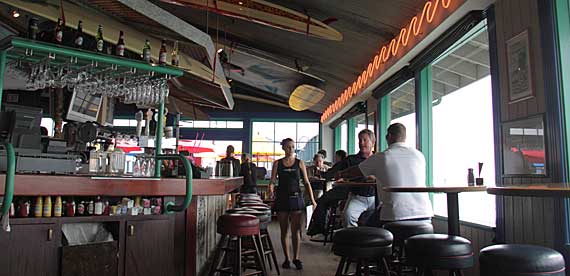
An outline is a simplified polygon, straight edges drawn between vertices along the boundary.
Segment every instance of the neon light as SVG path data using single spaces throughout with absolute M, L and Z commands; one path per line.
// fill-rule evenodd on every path
M 400 53 L 402 49 L 408 45 L 410 34 L 416 37 L 422 34 L 421 32 L 424 21 L 428 24 L 433 22 L 437 13 L 442 13 L 451 7 L 452 0 L 432 0 L 425 3 L 420 16 L 416 15 L 410 21 L 407 27 L 401 29 L 398 36 L 394 38 L 388 43 L 382 46 L 379 52 L 368 65 L 366 69 L 362 72 L 352 84 L 348 86 L 336 100 L 326 108 L 321 117 L 321 123 L 323 123 L 331 116 L 339 110 L 354 96 L 362 92 L 362 89 L 373 79 L 373 75 L 379 71 L 382 64 L 387 62 L 390 58 L 395 57 Z

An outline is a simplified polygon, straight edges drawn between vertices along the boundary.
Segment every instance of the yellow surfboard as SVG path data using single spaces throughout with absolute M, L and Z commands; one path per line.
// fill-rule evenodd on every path
M 212 12 L 226 16 L 237 18 L 289 31 L 325 39 L 337 41 L 342 41 L 343 37 L 341 33 L 326 24 L 307 15 L 278 5 L 261 0 L 160 0 L 163 2 L 200 9 L 208 10 Z

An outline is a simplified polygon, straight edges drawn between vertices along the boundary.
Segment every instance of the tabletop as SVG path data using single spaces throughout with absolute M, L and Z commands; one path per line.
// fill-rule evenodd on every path
M 564 187 L 562 183 L 550 183 L 552 184 L 531 185 L 519 186 L 497 187 L 491 187 L 487 188 L 487 192 L 490 194 L 506 196 L 520 196 L 543 197 L 570 197 L 570 187 Z
M 346 181 L 348 182 L 333 182 L 333 185 L 340 186 L 348 186 L 352 187 L 357 186 L 367 186 L 376 185 L 376 182 L 352 182 Z
M 384 191 L 389 192 L 422 192 L 443 193 L 449 193 L 472 192 L 479 192 L 487 190 L 486 186 L 454 186 L 442 187 L 439 186 L 435 187 L 389 187 L 383 188 Z

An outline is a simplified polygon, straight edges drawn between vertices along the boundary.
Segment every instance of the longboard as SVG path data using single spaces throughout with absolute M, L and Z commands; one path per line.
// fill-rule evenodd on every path
M 320 38 L 337 41 L 342 41 L 343 37 L 341 33 L 326 24 L 307 15 L 278 5 L 261 0 L 160 0 L 163 2 L 188 7 L 206 10 L 223 15 L 257 23 L 276 28 Z

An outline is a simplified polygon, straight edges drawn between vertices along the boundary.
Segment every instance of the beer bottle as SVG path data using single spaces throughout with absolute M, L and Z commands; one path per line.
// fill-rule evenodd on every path
M 83 34 L 82 26 L 82 22 L 83 21 L 79 20 L 76 33 L 75 36 L 74 42 L 74 46 L 77 48 L 82 48 L 84 39 Z
M 116 54 L 118 56 L 124 56 L 125 45 L 124 40 L 124 34 L 122 30 L 121 29 L 119 36 L 118 43 L 117 41 Z
M 178 46 L 178 41 L 175 41 L 174 44 L 171 55 L 171 65 L 175 66 L 179 66 Z
M 146 39 L 143 49 L 142 54 L 143 60 L 150 63 L 151 61 L 151 50 L 150 43 L 148 39 Z
M 55 28 L 54 35 L 54 43 L 61 44 L 62 44 L 63 36 L 63 20 L 60 18 L 58 18 L 58 22 Z
M 100 24 L 99 23 L 96 39 L 97 46 L 96 47 L 97 52 L 103 52 L 104 48 L 104 44 L 103 35 L 102 25 Z
M 161 64 L 161 65 L 166 63 L 166 56 L 167 58 L 166 49 L 166 40 L 164 39 L 162 39 L 161 47 L 159 53 L 159 64 Z
M 38 27 L 38 19 L 34 17 L 31 17 L 29 21 L 28 28 L 28 38 L 36 41 L 39 28 Z

